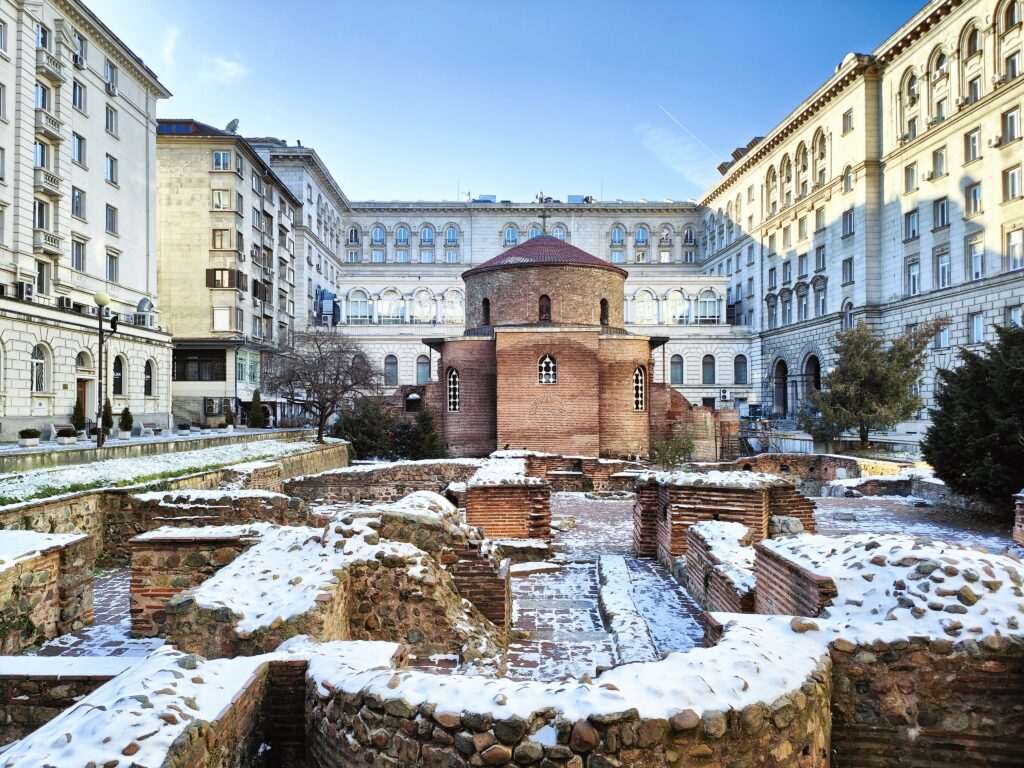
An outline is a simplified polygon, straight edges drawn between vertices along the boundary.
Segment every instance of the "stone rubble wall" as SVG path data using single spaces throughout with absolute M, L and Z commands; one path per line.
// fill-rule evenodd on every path
M 78 630 L 92 623 L 93 611 L 93 597 L 92 580 L 96 557 L 95 541 L 91 536 L 70 543 L 51 547 L 0 572 L 0 653 L 7 655 L 16 654 L 32 646 L 61 635 Z
M 701 470 L 742 471 L 759 472 L 801 480 L 826 481 L 873 476 L 897 475 L 909 465 L 904 462 L 866 459 L 835 454 L 773 453 L 763 453 L 701 467 Z
M 336 473 L 331 472 L 303 475 L 284 482 L 284 492 L 291 496 L 296 496 L 308 502 L 331 503 L 343 503 L 362 502 L 367 503 L 396 501 L 416 490 L 428 490 L 443 494 L 448 485 L 454 482 L 465 483 L 476 471 L 479 465 L 471 462 L 440 460 L 436 462 L 413 462 L 397 464 L 387 464 L 379 468 L 367 468 L 363 471 L 356 471 Z
M 685 560 L 685 567 L 682 574 L 677 573 L 677 568 L 673 567 L 673 574 L 678 579 L 682 576 L 688 593 L 705 611 L 733 613 L 753 613 L 755 609 L 755 597 L 754 590 L 741 589 L 721 571 L 714 567 L 722 562 L 710 549 L 705 538 L 696 527 L 690 527 L 687 533 L 688 545 Z
M 384 701 L 373 693 L 320 692 L 313 683 L 307 683 L 308 757 L 313 768 L 341 768 L 345 766 L 423 766 L 427 768 L 465 768 L 483 765 L 511 765 L 539 768 L 589 768 L 705 766 L 732 767 L 763 765 L 778 768 L 826 768 L 829 764 L 829 710 L 831 675 L 827 660 L 801 687 L 770 703 L 753 704 L 738 711 L 684 711 L 668 719 L 639 718 L 636 710 L 572 721 L 561 720 L 552 710 L 536 712 L 530 718 L 514 717 L 496 720 L 490 713 L 448 712 L 430 703 L 413 706 L 401 699 Z M 558 743 L 543 745 L 529 736 L 545 725 L 553 725 Z
M 759 543 L 754 544 L 755 550 L 754 573 L 757 585 L 755 593 L 755 612 L 762 614 L 777 614 L 808 617 L 817 617 L 825 605 L 837 596 L 838 591 L 833 579 L 816 574 Z
M 17 673 L 0 673 L 0 745 L 22 739 L 113 678 L 113 674 L 88 674 L 46 673 L 46 667 L 50 662 L 44 657 L 40 657 L 40 669 L 29 674 Z
M 552 537 L 551 530 L 550 485 L 520 485 L 506 484 L 469 487 L 466 494 L 466 520 L 469 525 L 481 528 L 487 538 L 530 538 L 548 540 Z
M 218 538 L 188 536 L 186 530 L 179 537 L 132 539 L 129 543 L 131 563 L 130 606 L 132 637 L 163 637 L 169 628 L 165 605 L 171 598 L 184 591 L 198 586 L 248 548 L 254 542 L 238 536 Z
M 926 768 L 963 768 L 967 766 L 998 766 L 1006 768 L 1024 765 L 1024 638 L 989 636 L 957 641 L 916 638 L 904 642 L 857 645 L 841 639 L 832 643 L 832 726 L 833 768 L 867 768 L 873 766 L 906 766 Z

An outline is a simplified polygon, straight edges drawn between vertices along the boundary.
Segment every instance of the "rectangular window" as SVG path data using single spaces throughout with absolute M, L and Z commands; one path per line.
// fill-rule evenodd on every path
M 86 111 L 86 91 L 85 86 L 76 79 L 74 79 L 72 87 L 72 106 L 83 113 Z
M 768 272 L 768 284 L 769 290 L 774 290 L 777 286 L 777 276 L 776 267 L 771 267 Z
M 230 230 L 224 229 L 214 229 L 212 232 L 212 248 L 214 249 L 221 250 L 230 249 L 231 245 L 230 240 Z
M 968 103 L 976 103 L 981 97 L 981 81 L 980 77 L 975 77 L 968 82 Z
M 212 202 L 211 207 L 215 210 L 230 210 L 230 192 L 227 190 L 214 189 L 216 190 L 212 190 Z
M 747 297 L 751 299 L 754 295 L 754 278 L 750 276 L 747 280 Z
M 916 239 L 919 235 L 919 220 L 918 209 L 914 209 L 904 214 L 904 240 Z
M 50 46 L 50 33 L 48 28 L 41 24 L 37 23 L 35 26 L 36 36 L 36 46 L 39 48 L 48 50 Z
M 907 140 L 911 140 L 917 137 L 918 133 L 918 119 L 916 116 L 909 118 L 907 125 L 907 134 L 906 136 Z
M 409 263 L 409 254 L 408 250 L 401 249 L 403 250 L 397 250 L 395 256 L 395 261 L 398 263 Z
M 917 296 L 920 292 L 920 264 L 919 260 L 915 259 L 907 262 L 905 273 L 905 294 L 908 296 Z
M 371 263 L 385 263 L 385 254 L 383 250 L 377 249 L 371 250 Z
M 934 115 L 936 122 L 941 122 L 945 120 L 947 116 L 947 98 L 941 98 L 936 102 L 935 111 L 935 115 Z
M 782 264 L 782 281 L 784 285 L 792 281 L 792 262 L 787 261 Z
M 230 331 L 230 308 L 215 307 L 213 310 L 213 318 L 212 331 Z
M 816 317 L 821 317 L 827 314 L 827 289 L 823 286 L 815 292 L 815 309 Z
M 109 282 L 117 282 L 119 279 L 119 258 L 117 254 L 108 251 L 106 258 L 106 277 Z
M 1003 195 L 1004 203 L 1021 198 L 1021 166 L 1018 165 L 1003 172 Z
M 842 236 L 847 237 L 854 234 L 854 209 L 851 208 L 843 212 L 842 221 Z
M 965 189 L 965 201 L 964 208 L 966 217 L 981 213 L 982 209 L 982 200 L 981 183 L 980 182 L 969 185 Z
M 790 299 L 782 300 L 782 321 L 783 325 L 788 325 L 792 324 L 792 302 Z
M 105 224 L 105 229 L 108 234 L 118 234 L 118 209 L 115 207 L 108 204 L 106 207 Z
M 84 191 L 76 187 L 72 187 L 71 204 L 71 210 L 72 216 L 84 220 L 86 216 L 85 211 L 85 195 Z
M 783 248 L 787 248 L 791 246 L 792 242 L 791 230 L 788 226 L 783 228 Z
M 108 59 L 106 59 L 104 65 L 104 78 L 107 84 L 115 89 L 116 89 L 118 82 L 118 68 Z
M 915 190 L 918 188 L 917 177 L 917 163 L 911 163 L 904 168 L 904 192 L 907 193 Z
M 82 272 L 86 269 L 85 251 L 86 247 L 85 242 L 73 239 L 71 243 L 72 269 Z
M 7 90 L 5 85 L 0 84 L 0 118 L 6 119 L 7 116 L 6 101 Z
M 746 265 L 754 265 L 754 247 L 752 244 L 747 246 L 746 257 Z
M 434 250 L 420 250 L 420 263 L 434 263 Z
M 798 321 L 803 321 L 808 319 L 809 315 L 809 297 L 807 293 L 797 295 L 797 317 Z
M 35 199 L 33 203 L 33 224 L 36 229 L 49 230 L 50 215 L 49 204 L 41 200 Z
M 458 255 L 458 250 L 446 250 L 446 263 L 453 264 L 459 262 Z
M 0 22 L 0 51 L 7 52 L 8 50 L 8 30 L 6 22 Z
M 815 232 L 821 231 L 825 229 L 825 211 L 823 207 L 816 209 L 815 214 Z
M 50 276 L 51 264 L 43 260 L 36 260 L 36 271 L 35 290 L 37 294 L 42 294 L 46 295 L 50 293 Z
M 1020 137 L 1020 109 L 1019 107 L 1002 114 L 1001 125 L 1002 138 L 1003 142 L 1008 142 L 1013 141 Z
M 798 255 L 798 277 L 805 277 L 808 272 L 808 255 L 806 253 Z
M 768 255 L 772 256 L 776 254 L 776 234 L 771 234 L 768 239 Z
M 1012 271 L 1024 268 L 1024 229 L 1017 229 L 1007 233 L 1007 263 L 1008 269 Z
M 948 325 L 941 328 L 937 333 L 935 339 L 935 344 L 936 348 L 948 348 L 950 345 L 950 329 Z
M 109 105 L 106 105 L 105 112 L 105 130 L 113 135 L 118 135 L 118 114 L 117 110 Z
M 1021 60 L 1020 51 L 1011 54 L 1004 59 L 1004 73 L 1007 79 L 1011 80 L 1015 78 L 1020 74 L 1021 64 L 1020 65 Z
M 940 289 L 949 287 L 952 283 L 951 257 L 948 250 L 944 250 L 936 253 L 936 284 Z
M 42 142 L 36 141 L 34 144 L 34 166 L 37 168 L 49 169 L 49 165 L 50 149 L 48 145 Z
M 253 207 L 251 214 L 251 223 L 253 227 L 257 230 L 262 231 L 263 217 L 261 212 L 257 209 Z
M 643 263 L 647 263 L 647 252 L 644 250 L 639 250 L 635 252 L 635 261 L 639 264 Z
M 117 185 L 118 181 L 118 162 L 116 158 L 108 154 L 105 156 L 105 180 L 109 183 Z
M 816 253 L 815 270 L 818 271 L 824 270 L 826 266 L 826 246 L 822 245 L 816 248 Z
M 1024 313 L 1021 306 L 1017 304 L 1017 306 L 1007 308 L 1007 323 L 1019 327 L 1024 327 Z
M 933 202 L 933 229 L 939 229 L 949 225 L 949 209 L 948 198 L 944 197 L 938 199 Z
M 932 155 L 932 171 L 933 177 L 940 177 L 946 175 L 946 149 L 944 147 L 934 151 Z
M 353 250 L 348 251 L 347 259 L 348 263 L 359 263 L 361 260 L 361 255 L 359 251 Z
M 212 169 L 215 171 L 226 171 L 231 169 L 230 164 L 230 151 L 214 151 L 212 154 Z
M 965 134 L 964 140 L 964 163 L 973 161 L 979 158 L 980 154 L 980 130 L 975 130 Z
M 842 131 L 844 134 L 849 132 L 853 130 L 853 110 L 848 110 L 843 114 L 842 119 Z
M 801 217 L 798 221 L 798 238 L 802 240 L 806 239 L 808 235 L 807 225 L 807 221 L 806 217 Z
M 971 280 L 977 280 L 983 278 L 985 273 L 984 252 L 984 248 L 983 244 L 979 239 L 968 243 L 967 256 L 967 263 L 968 273 Z
M 968 316 L 969 326 L 969 343 L 974 344 L 979 344 L 984 342 L 984 319 L 982 313 L 973 313 Z
M 46 86 L 37 82 L 35 88 L 35 108 L 50 111 L 51 102 L 50 89 Z
M 842 263 L 842 284 L 849 284 L 854 282 L 854 277 L 853 258 L 845 258 Z

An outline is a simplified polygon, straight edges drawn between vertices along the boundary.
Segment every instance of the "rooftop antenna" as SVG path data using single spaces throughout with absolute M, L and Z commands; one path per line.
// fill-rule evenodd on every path
M 236 133 L 239 125 L 239 119 L 231 119 L 225 130 L 229 133 L 233 134 Z

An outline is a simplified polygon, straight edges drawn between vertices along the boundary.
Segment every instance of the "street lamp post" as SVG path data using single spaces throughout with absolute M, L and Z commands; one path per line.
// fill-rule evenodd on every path
M 102 292 L 97 292 L 93 297 L 98 310 L 97 314 L 98 320 L 98 383 L 97 430 L 97 448 L 103 447 L 105 440 L 104 428 L 102 422 L 103 408 L 105 400 L 104 361 L 104 311 L 110 302 L 109 296 Z M 116 332 L 117 328 L 116 316 L 111 322 L 111 329 L 109 336 Z

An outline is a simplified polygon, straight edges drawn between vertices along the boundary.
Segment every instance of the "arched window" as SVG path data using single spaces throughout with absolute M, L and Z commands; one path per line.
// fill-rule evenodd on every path
M 396 230 L 395 239 L 397 245 L 408 245 L 409 237 L 409 232 L 408 228 L 404 226 L 401 226 Z
M 846 192 L 852 191 L 854 179 L 852 168 L 851 166 L 845 166 L 843 173 L 843 191 Z
M 906 83 L 906 94 L 911 104 L 915 102 L 919 94 L 919 84 L 916 75 L 910 74 Z
M 515 245 L 518 240 L 518 228 L 514 225 L 510 225 L 506 227 L 505 232 L 504 241 L 505 245 Z
M 551 301 L 549 296 L 545 294 L 540 296 L 538 305 L 539 311 L 539 320 L 543 322 L 546 321 L 551 321 Z
M 672 232 L 670 228 L 666 226 L 661 229 L 659 239 L 659 246 L 670 246 L 672 243 Z
M 947 56 L 943 52 L 939 52 L 934 61 L 933 71 L 938 74 L 943 75 L 947 73 L 948 65 Z
M 449 412 L 458 412 L 460 409 L 460 400 L 461 394 L 460 387 L 459 374 L 456 369 L 452 368 L 448 370 L 447 381 L 447 404 Z
M 418 324 L 428 324 L 432 322 L 436 319 L 436 305 L 429 291 L 425 289 L 420 289 L 414 295 L 412 309 L 412 322 Z
M 430 376 L 430 362 L 428 356 L 424 355 L 417 356 L 416 365 L 416 383 L 419 385 L 423 385 L 428 383 Z
M 387 386 L 397 386 L 398 382 L 398 357 L 392 354 L 388 354 L 384 360 L 384 384 Z
M 358 245 L 360 241 L 359 234 L 359 229 L 356 227 L 349 227 L 348 232 L 347 241 L 349 245 Z
M 385 231 L 383 226 L 375 224 L 371 231 L 371 240 L 373 245 L 380 245 L 384 243 L 385 239 Z
M 125 362 L 123 357 L 119 355 L 115 357 L 113 363 L 112 386 L 112 394 L 116 396 L 123 396 L 125 393 Z
M 76 368 L 83 369 L 92 369 L 92 359 L 89 352 L 82 350 L 76 357 L 76 363 L 75 361 Z
M 644 367 L 639 367 L 635 369 L 632 379 L 633 389 L 633 407 L 635 411 L 641 411 L 645 410 L 646 383 L 646 373 Z
M 821 187 L 825 184 L 827 173 L 826 165 L 827 149 L 827 143 L 824 132 L 819 130 L 815 137 L 813 144 L 813 155 L 815 182 Z
M 967 56 L 971 56 L 981 51 L 981 39 L 980 32 L 977 28 L 973 28 L 967 35 L 966 44 L 966 52 Z
M 432 245 L 434 241 L 434 231 L 430 225 L 424 225 L 421 230 L 420 235 L 420 243 L 426 245 Z
M 528 238 L 531 239 L 538 237 L 541 233 L 541 228 L 533 224 L 529 229 L 528 234 Z
M 372 317 L 370 309 L 369 300 L 368 296 L 365 291 L 358 289 L 350 293 L 348 299 L 348 322 L 351 324 L 368 324 Z
M 449 290 L 445 295 L 441 305 L 442 317 L 442 323 L 456 325 L 464 323 L 464 301 L 463 296 L 459 291 L 453 290 Z
M 702 359 L 702 384 L 707 385 L 711 385 L 715 384 L 716 376 L 716 362 L 713 355 L 705 355 Z
M 607 299 L 600 299 L 600 323 L 603 327 L 609 325 L 609 305 Z
M 668 323 L 673 324 L 689 324 L 689 318 L 690 302 L 681 291 L 677 290 L 670 291 L 665 301 L 665 316 Z
M 446 230 L 446 246 L 454 246 L 458 244 L 458 232 L 457 228 L 453 226 L 449 226 Z
M 697 317 L 698 324 L 717 324 L 720 320 L 720 301 L 716 293 L 711 289 L 706 289 L 698 295 Z
M 695 245 L 695 235 L 693 227 L 687 226 L 684 232 L 684 245 Z
M 1013 27 L 1021 23 L 1021 12 L 1020 3 L 1016 0 L 1014 0 L 1008 4 L 1004 14 L 1004 31 L 1008 30 Z
M 557 239 L 564 241 L 566 237 L 566 232 L 564 228 L 560 226 L 553 227 L 552 234 Z
M 405 302 L 398 290 L 388 289 L 381 295 L 380 304 L 380 322 L 387 324 L 400 324 L 405 322 Z
M 842 330 L 850 330 L 854 327 L 853 308 L 853 303 L 849 300 L 843 303 L 841 316 L 842 320 Z
M 150 397 L 153 396 L 153 381 L 154 377 L 153 374 L 154 370 L 152 361 L 146 360 L 144 367 L 144 396 Z
M 635 243 L 638 245 L 646 245 L 648 241 L 648 229 L 644 226 L 641 225 L 636 228 L 634 236 Z
M 422 402 L 420 395 L 416 393 L 409 393 L 405 400 L 405 411 L 409 413 L 419 412 L 421 410 Z
M 619 226 L 615 226 L 612 230 L 611 237 L 611 241 L 613 245 L 622 245 L 624 237 L 623 229 Z
M 39 344 L 33 347 L 30 364 L 31 388 L 31 392 L 41 393 L 49 391 L 50 381 L 50 368 L 49 353 L 47 349 L 44 345 Z
M 482 325 L 486 326 L 491 324 L 490 315 L 490 302 L 488 298 L 484 298 L 482 301 Z
M 557 384 L 557 365 L 554 357 L 546 354 L 539 359 L 538 366 L 538 384 Z
M 684 362 L 682 356 L 678 355 L 673 355 L 670 364 L 670 380 L 672 385 L 677 386 L 682 386 L 684 383 Z
M 747 358 L 743 355 L 737 355 L 734 359 L 734 370 L 733 383 L 737 385 L 748 385 L 748 369 Z
M 651 325 L 657 323 L 657 303 L 655 297 L 649 292 L 644 290 L 637 293 L 632 303 L 631 310 L 632 308 L 631 322 L 638 324 Z

